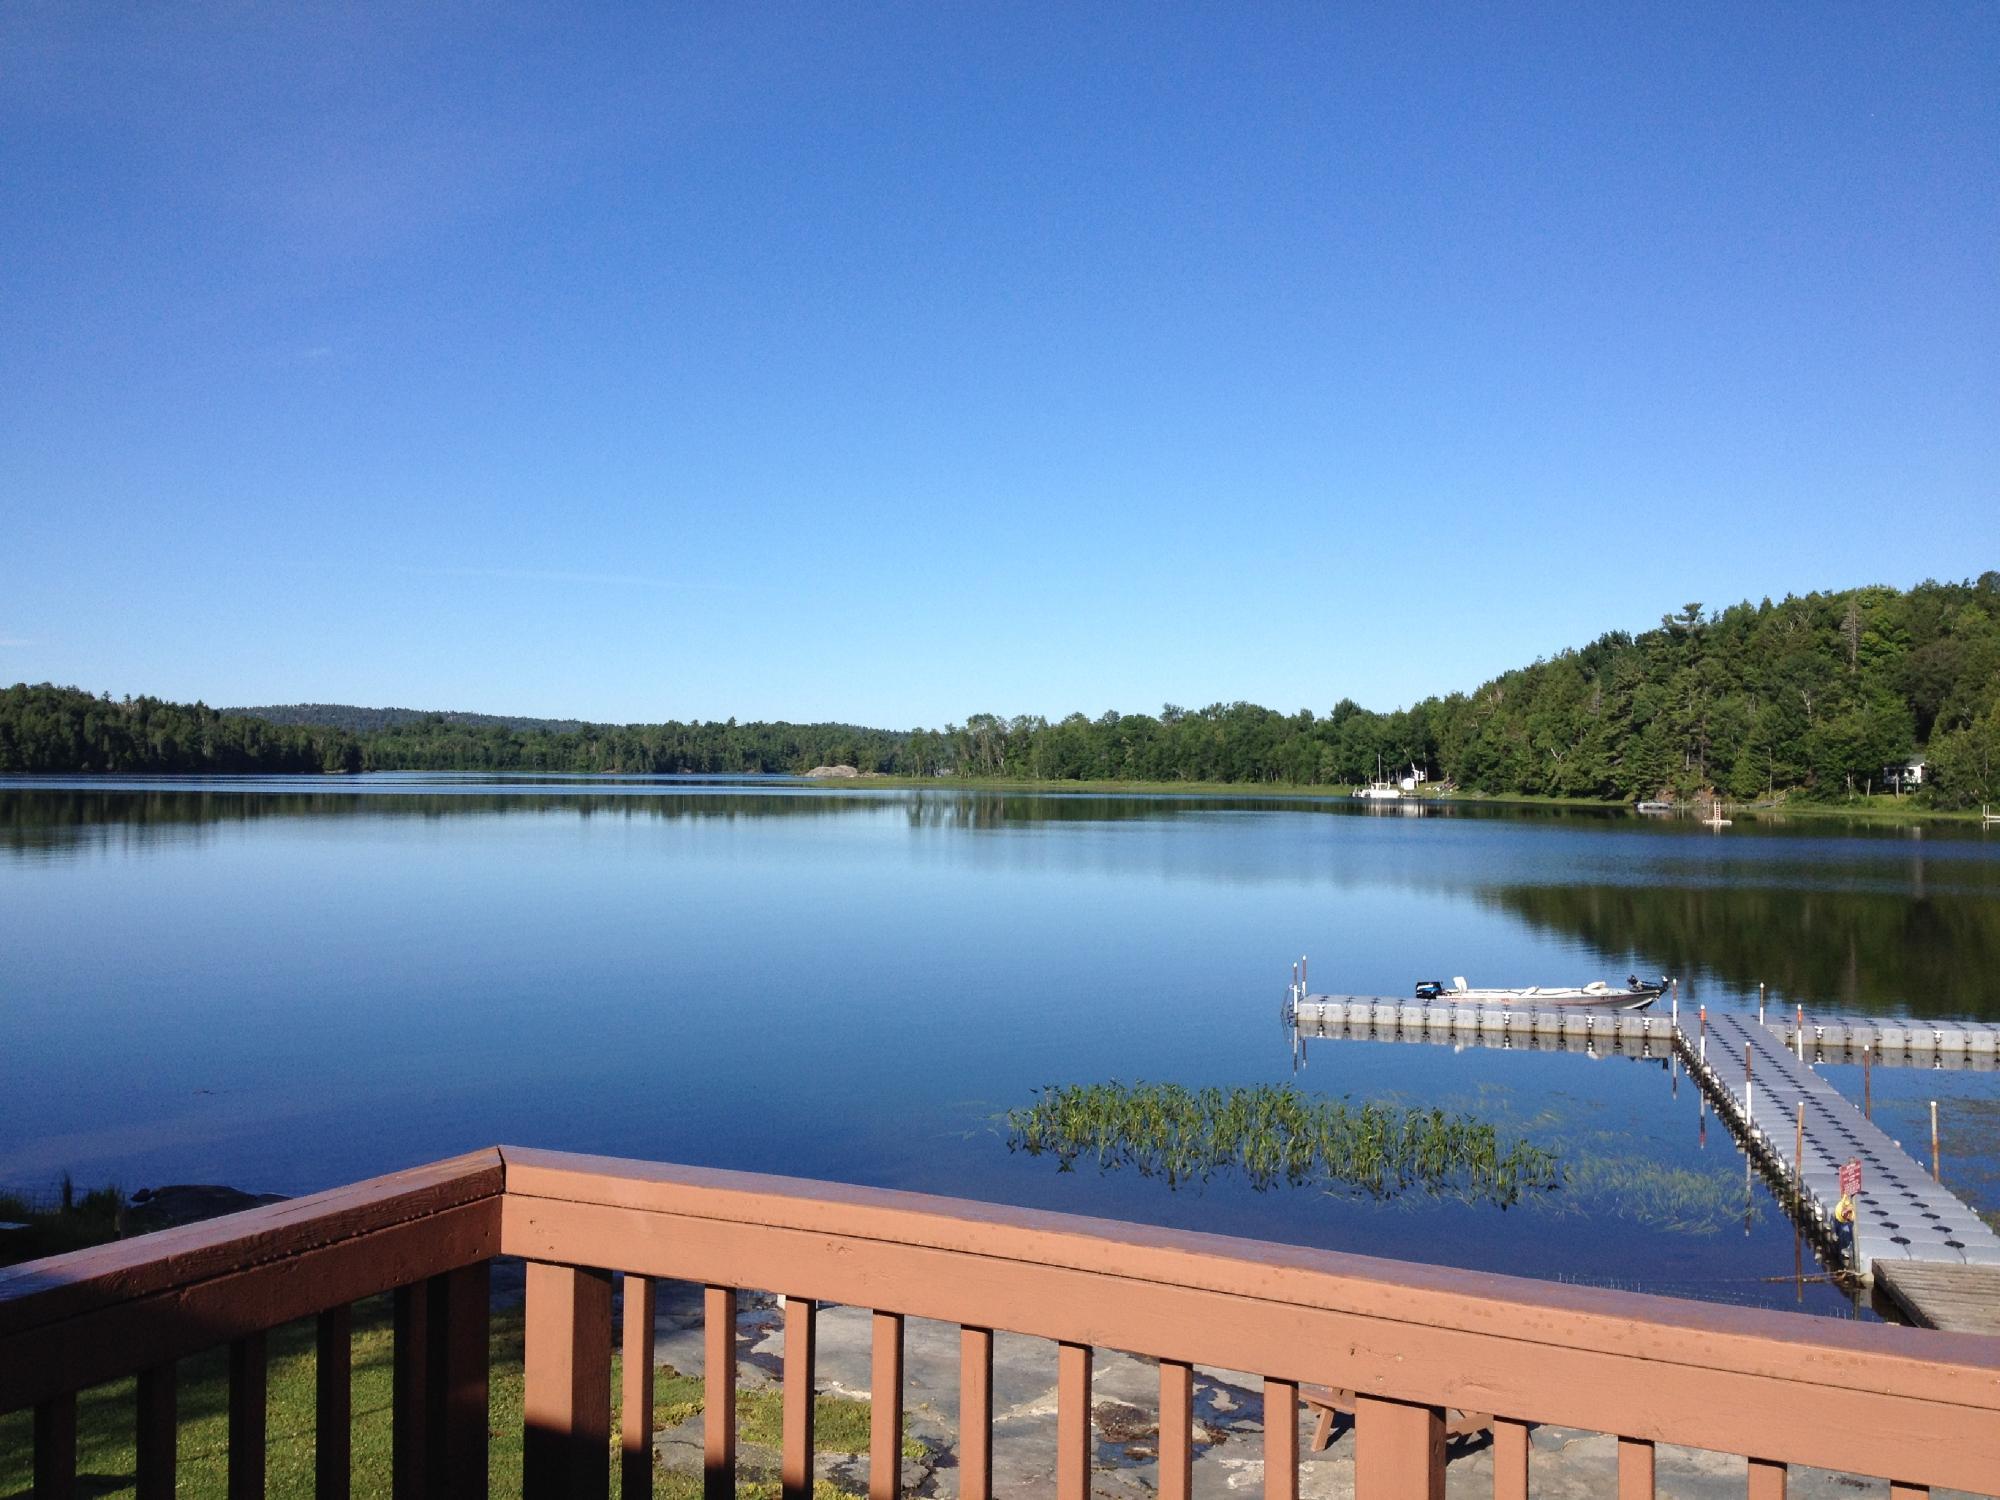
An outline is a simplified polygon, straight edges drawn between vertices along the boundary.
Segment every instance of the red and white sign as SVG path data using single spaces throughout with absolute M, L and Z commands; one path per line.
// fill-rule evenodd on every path
M 1842 1196 L 1852 1197 L 1860 1193 L 1862 1185 L 1862 1169 L 1858 1160 L 1850 1160 L 1841 1167 L 1839 1173 L 1839 1185 Z

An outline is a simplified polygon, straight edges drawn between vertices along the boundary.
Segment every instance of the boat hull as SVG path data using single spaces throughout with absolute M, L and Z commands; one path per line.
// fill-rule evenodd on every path
M 1664 987 L 1650 986 L 1616 988 L 1583 986 L 1572 988 L 1550 987 L 1530 987 L 1515 989 L 1440 989 L 1434 994 L 1425 994 L 1420 987 L 1419 998 L 1433 1002 L 1482 1008 L 1563 1009 L 1571 1008 L 1634 1011 L 1649 1008 L 1664 992 Z

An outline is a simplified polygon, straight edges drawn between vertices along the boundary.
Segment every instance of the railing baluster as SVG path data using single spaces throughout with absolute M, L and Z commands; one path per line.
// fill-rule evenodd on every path
M 1440 1408 L 1357 1394 L 1355 1424 L 1357 1500 L 1444 1500 L 1444 1418 Z
M 785 1304 L 785 1347 L 783 1371 L 781 1481 L 782 1500 L 811 1500 L 814 1472 L 814 1398 L 816 1351 L 816 1304 L 810 1299 L 787 1297 Z
M 1748 1500 L 1784 1500 L 1787 1484 L 1787 1468 L 1785 1464 L 1750 1457 L 1748 1461 L 1748 1479 L 1747 1488 Z
M 1264 1385 L 1264 1492 L 1267 1500 L 1297 1500 L 1299 1455 L 1298 1446 L 1299 1399 L 1297 1383 L 1266 1378 Z
M 896 1500 L 901 1492 L 901 1454 L 904 1401 L 904 1317 L 899 1314 L 875 1311 L 872 1318 L 871 1385 L 870 1500 Z
M 1655 1489 L 1655 1450 L 1653 1442 L 1620 1437 L 1618 1441 L 1618 1500 L 1653 1500 Z
M 232 1341 L 229 1350 L 227 1500 L 262 1500 L 265 1491 L 267 1407 L 266 1334 L 257 1332 Z
M 610 1395 L 609 1391 L 611 1275 L 606 1271 L 529 1261 L 526 1280 L 523 1484 L 524 1500 L 604 1500 L 609 1491 Z
M 136 1384 L 135 1494 L 138 1500 L 174 1500 L 178 1451 L 176 1367 L 170 1363 L 140 1372 Z
M 76 1396 L 69 1394 L 40 1403 L 34 1408 L 33 1429 L 33 1493 L 36 1500 L 71 1500 L 76 1491 L 77 1431 Z
M 1193 1390 L 1192 1367 L 1184 1362 L 1161 1360 L 1159 1367 L 1159 1468 L 1158 1491 L 1161 1500 L 1190 1500 L 1192 1489 L 1192 1440 Z
M 962 1327 L 959 1415 L 960 1500 L 992 1500 L 992 1381 L 993 1331 L 974 1327 Z
M 1091 1471 L 1091 1396 L 1092 1350 L 1090 1345 L 1062 1342 L 1058 1351 L 1058 1449 L 1057 1462 L 1058 1500 L 1088 1500 Z
M 422 1500 L 427 1492 L 430 1404 L 429 1396 L 430 1288 L 427 1280 L 398 1287 L 393 1294 L 393 1335 L 391 1413 L 391 1487 L 393 1500 Z
M 737 1299 L 734 1288 L 708 1286 L 704 1294 L 704 1500 L 731 1500 L 735 1493 L 736 1441 L 736 1367 L 735 1334 Z
M 321 1312 L 316 1321 L 315 1422 L 315 1500 L 349 1500 L 352 1481 L 351 1458 L 351 1417 L 352 1413 L 351 1354 L 352 1306 L 344 1304 Z
M 434 1277 L 429 1294 L 432 1315 L 429 1360 L 434 1399 L 429 1403 L 431 1459 L 427 1469 L 448 1500 L 487 1500 L 489 1478 L 490 1382 L 490 1264 L 482 1261 Z
M 1493 1426 L 1494 1500 L 1529 1500 L 1529 1425 L 1524 1422 L 1496 1417 Z
M 652 1279 L 628 1272 L 623 1278 L 622 1373 L 621 1410 L 621 1500 L 649 1500 L 653 1492 L 653 1410 L 655 1386 L 654 1355 L 656 1288 Z

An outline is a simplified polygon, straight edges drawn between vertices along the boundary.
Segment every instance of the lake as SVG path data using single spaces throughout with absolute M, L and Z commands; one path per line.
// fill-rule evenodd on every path
M 209 1182 L 294 1194 L 499 1142 L 849 1180 L 1668 1293 L 1855 1315 L 1845 1296 L 1796 1280 L 1794 1230 L 1687 1081 L 1656 1061 L 1357 1042 L 1314 1042 L 1296 1084 L 1317 1093 L 1466 1112 L 1560 1155 L 1566 1185 L 1510 1206 L 1463 1197 L 1252 1188 L 1227 1172 L 1194 1187 L 1011 1151 L 1004 1116 L 1048 1083 L 1154 1080 L 1196 1085 L 1291 1082 L 1295 1060 L 1278 1016 L 1292 959 L 1309 954 L 1314 989 L 1406 996 L 1419 977 L 1514 985 L 1674 973 L 1686 1004 L 1750 1005 L 1762 980 L 1776 1004 L 1993 1019 L 2000 1010 L 2000 839 L 1973 828 L 1860 828 L 1820 819 L 1709 830 L 1622 813 L 1453 806 L 1413 817 L 1333 799 L 833 789 L 773 780 L 380 777 L 0 781 L 0 1185 L 45 1193 L 61 1172 L 86 1185 Z M 1939 1099 L 1949 1184 L 1989 1212 L 2000 1208 L 2000 1081 L 1994 1074 L 1877 1069 L 1876 1118 L 1914 1147 Z

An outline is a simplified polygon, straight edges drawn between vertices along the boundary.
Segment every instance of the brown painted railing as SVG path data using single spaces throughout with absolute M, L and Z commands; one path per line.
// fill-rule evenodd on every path
M 1090 1489 L 1092 1350 L 1117 1349 L 1160 1361 L 1160 1493 L 1184 1498 L 1190 1490 L 1192 1370 L 1199 1364 L 1262 1375 L 1267 1496 L 1297 1494 L 1299 1386 L 1318 1383 L 1356 1392 L 1356 1487 L 1363 1500 L 1442 1496 L 1446 1409 L 1494 1412 L 1494 1494 L 1526 1500 L 1530 1425 L 1541 1421 L 1617 1435 L 1620 1496 L 1650 1496 L 1657 1443 L 1743 1454 L 1751 1497 L 1782 1496 L 1788 1463 L 1889 1479 L 1899 1500 L 1932 1487 L 2000 1491 L 2000 1340 L 1639 1296 L 894 1192 L 506 1148 L 146 1238 L 0 1271 L 0 1413 L 32 1406 L 36 1495 L 66 1496 L 75 1490 L 77 1391 L 134 1372 L 141 1500 L 174 1493 L 175 1360 L 228 1345 L 231 1500 L 263 1493 L 264 1333 L 295 1318 L 318 1316 L 317 1494 L 349 1493 L 348 1306 L 367 1295 L 395 1292 L 393 1471 L 397 1496 L 485 1497 L 488 1486 L 487 1263 L 497 1254 L 526 1259 L 524 1489 L 532 1497 L 603 1496 L 609 1491 L 613 1274 L 624 1272 L 623 1494 L 650 1494 L 653 1285 L 663 1279 L 705 1286 L 708 1494 L 734 1490 L 734 1314 L 739 1287 L 786 1294 L 782 1480 L 788 1496 L 811 1492 L 815 1312 L 826 1302 L 873 1309 L 872 1496 L 899 1492 L 904 1318 L 939 1319 L 962 1327 L 959 1483 L 966 1500 L 990 1494 L 993 1333 L 1037 1335 L 1058 1342 L 1058 1494 L 1080 1500 Z

